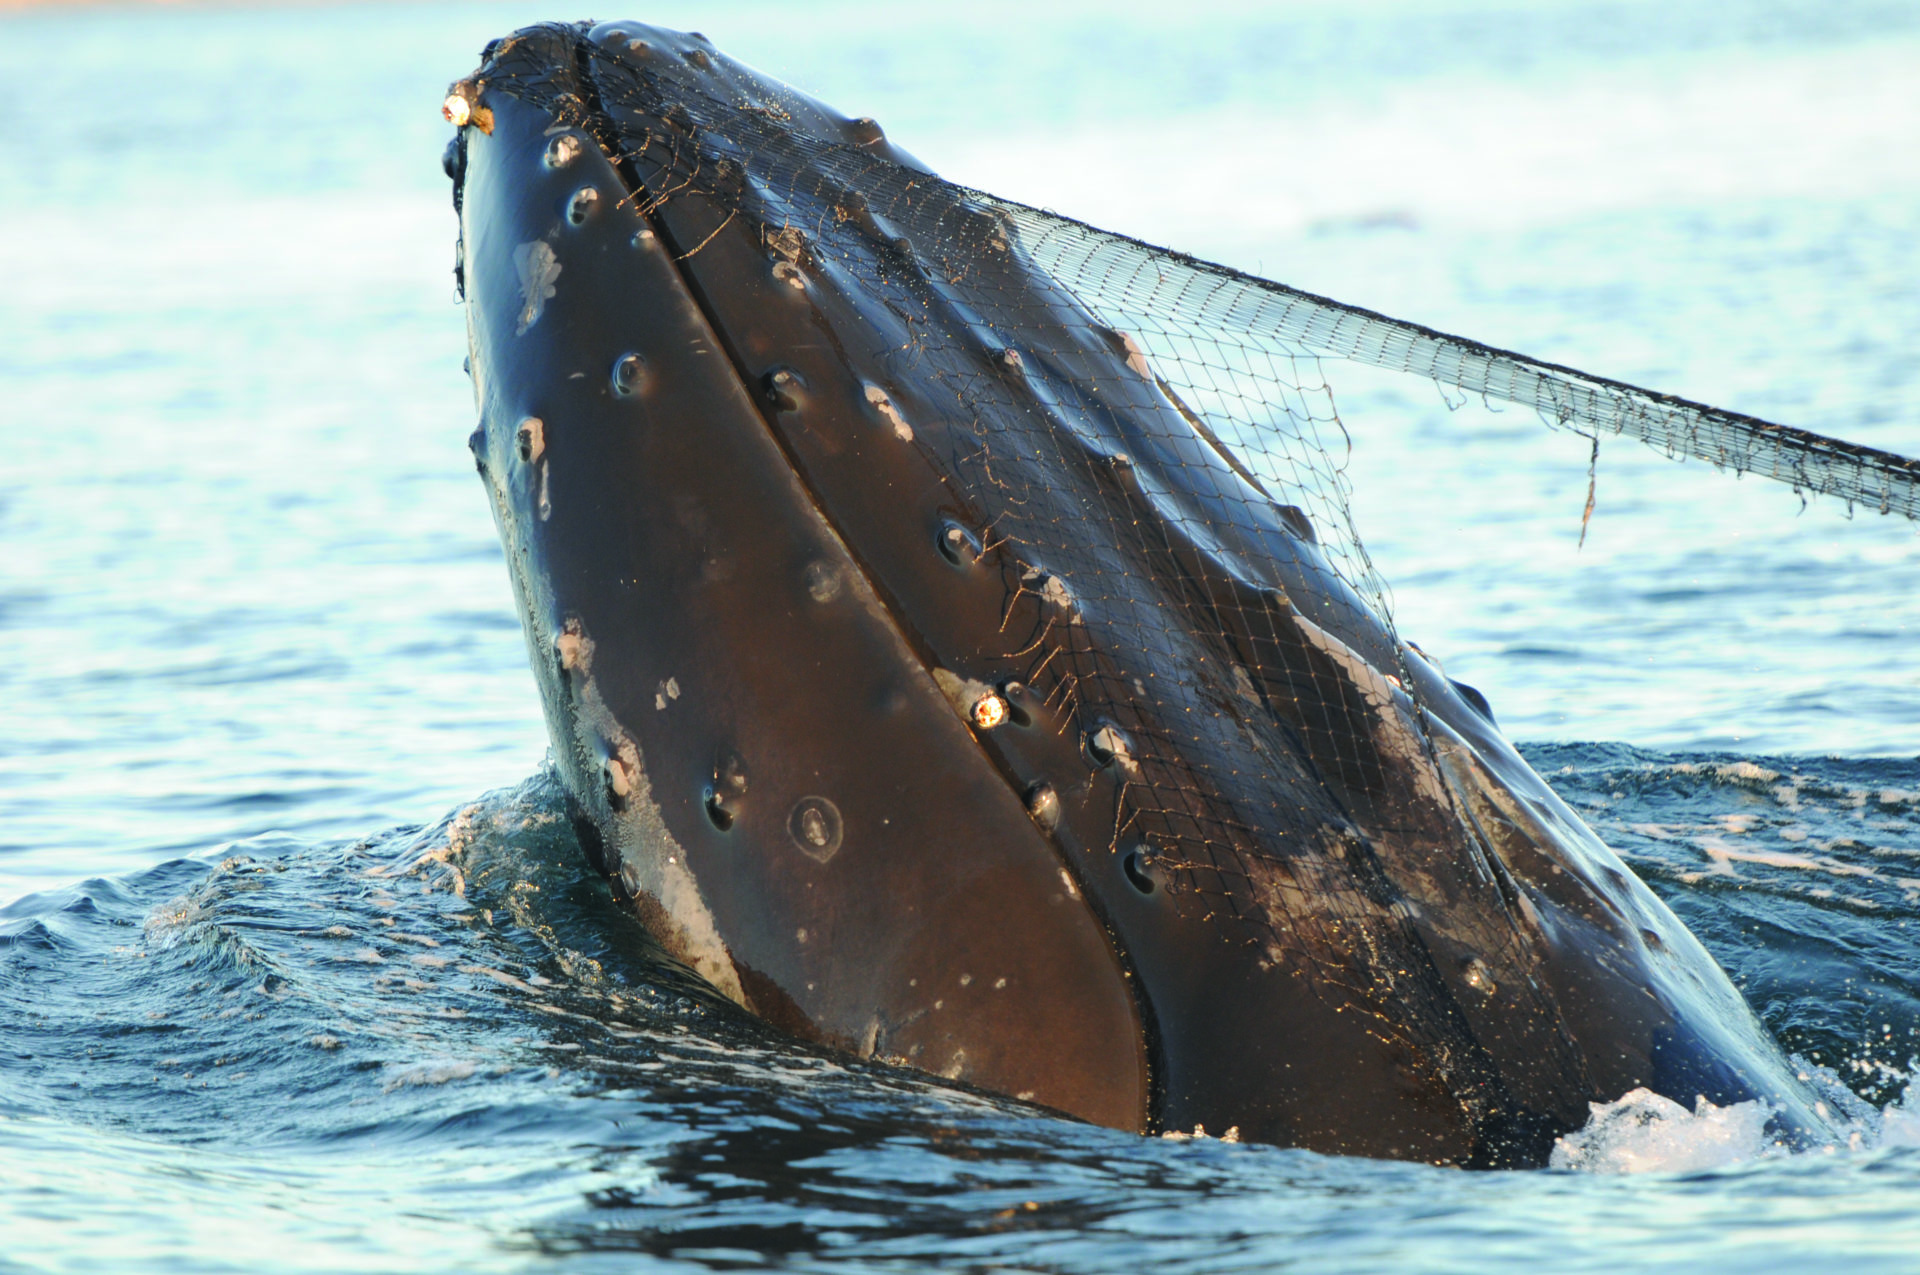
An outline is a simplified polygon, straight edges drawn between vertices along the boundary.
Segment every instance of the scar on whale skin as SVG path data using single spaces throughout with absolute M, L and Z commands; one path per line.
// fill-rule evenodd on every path
M 608 788 L 619 804 L 611 813 L 613 867 L 634 900 L 652 902 L 658 910 L 651 927 L 673 955 L 693 968 L 731 1001 L 750 1008 L 732 958 L 681 847 L 666 826 L 637 742 L 618 720 L 603 699 L 593 673 L 595 644 L 578 619 L 570 616 L 554 644 L 575 691 L 578 743 L 588 757 L 604 749 Z
M 557 295 L 557 279 L 562 269 L 551 246 L 544 239 L 521 244 L 514 252 L 513 259 L 519 278 L 523 302 L 515 335 L 524 335 L 541 317 L 547 301 Z

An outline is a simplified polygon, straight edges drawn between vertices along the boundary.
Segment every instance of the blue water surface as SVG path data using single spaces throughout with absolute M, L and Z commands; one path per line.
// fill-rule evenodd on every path
M 545 735 L 491 522 L 464 443 L 472 424 L 438 101 L 490 37 L 556 12 L 521 5 L 28 9 L 0 21 L 0 413 L 8 440 L 0 485 L 0 1270 L 968 1269 L 1101 1270 L 1914 1269 L 1920 1253 L 1920 1151 L 1907 1084 L 1920 1043 L 1920 557 L 1913 526 L 1606 442 L 1584 544 L 1588 446 L 1525 415 L 1327 367 L 1349 433 L 1357 521 L 1406 633 L 1482 689 L 1535 764 L 1692 926 L 1859 1133 L 1853 1145 L 1791 1157 L 1681 1129 L 1657 1173 L 1467 1173 L 1201 1140 L 1142 1140 L 794 1045 L 687 983 L 590 882 L 543 760 Z M 859 114 L 954 178 L 1491 343 L 1909 454 L 1920 453 L 1919 11 L 1904 3 L 1344 3 L 870 7 L 684 2 L 630 15 L 705 32 L 723 49 Z

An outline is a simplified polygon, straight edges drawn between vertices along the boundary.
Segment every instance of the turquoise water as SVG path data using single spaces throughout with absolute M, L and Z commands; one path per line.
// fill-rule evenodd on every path
M 1327 368 L 1351 434 L 1359 530 L 1394 590 L 1399 627 L 1488 694 L 1507 731 L 1712 948 L 1783 1043 L 1834 1076 L 1859 1145 L 1784 1157 L 1712 1113 L 1609 1145 L 1594 1171 L 1474 1175 L 1203 1141 L 1144 1141 L 799 1048 L 685 985 L 582 875 L 543 762 L 544 733 L 490 520 L 464 445 L 471 421 L 437 101 L 489 37 L 552 11 L 470 6 L 49 12 L 0 17 L 0 410 L 7 425 L 0 535 L 0 1268 L 318 1270 L 588 1268 L 1439 1269 L 1685 1267 L 1911 1269 L 1920 1246 L 1920 1103 L 1903 1097 L 1920 1043 L 1920 542 L 1910 527 L 1607 443 L 1586 543 L 1587 446 L 1526 418 Z M 1574 365 L 1911 454 L 1920 451 L 1920 164 L 1920 15 L 1907 5 L 1513 5 L 1186 5 L 1177 23 L 1108 6 L 973 6 L 953 16 L 850 6 L 664 5 L 637 17 L 704 30 L 722 48 L 861 114 L 950 176 L 1355 302 Z

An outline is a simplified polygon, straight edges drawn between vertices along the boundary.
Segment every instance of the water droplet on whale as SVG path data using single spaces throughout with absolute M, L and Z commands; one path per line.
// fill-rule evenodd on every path
M 1034 698 L 1027 686 L 1017 680 L 1008 680 L 1000 685 L 999 690 L 1007 704 L 1008 718 L 1014 725 L 1025 728 L 1033 724 L 1032 710 L 1034 706 Z
M 788 830 L 795 844 L 812 859 L 824 864 L 836 854 L 842 842 L 843 826 L 840 813 L 832 802 L 821 796 L 805 796 L 793 807 L 788 820 Z
M 767 400 L 780 412 L 799 412 L 808 387 L 804 378 L 795 370 L 785 367 L 778 367 L 768 372 L 763 379 Z
M 1122 865 L 1124 873 L 1132 887 L 1143 895 L 1151 895 L 1158 887 L 1157 857 L 1151 848 L 1144 845 L 1126 856 Z
M 978 560 L 983 550 L 980 540 L 969 530 L 957 523 L 945 520 L 940 526 L 936 539 L 936 545 L 943 557 L 955 566 L 969 567 Z
M 604 789 L 609 807 L 616 812 L 624 811 L 633 788 L 632 777 L 624 760 L 617 756 L 607 757 L 602 766 Z
M 741 804 L 749 787 L 749 777 L 746 765 L 739 753 L 730 748 L 722 748 L 715 760 L 712 781 L 704 790 L 704 807 L 710 821 L 717 830 L 728 831 L 740 815 Z
M 825 561 L 814 561 L 807 566 L 804 573 L 805 584 L 811 598 L 818 603 L 828 603 L 840 595 L 843 583 L 841 572 L 832 564 Z
M 637 394 L 644 386 L 646 377 L 646 362 L 640 354 L 630 352 L 621 356 L 614 364 L 611 374 L 611 384 L 616 396 L 627 397 Z
M 723 832 L 730 830 L 735 820 L 735 814 L 728 809 L 721 795 L 714 786 L 710 785 L 703 792 L 703 806 L 710 822 L 716 829 Z
M 1042 828 L 1050 831 L 1057 825 L 1060 814 L 1060 801 L 1056 789 L 1050 783 L 1040 782 L 1032 786 L 1027 792 L 1025 802 L 1030 817 Z
M 1089 760 L 1098 767 L 1105 768 L 1118 762 L 1124 767 L 1132 766 L 1132 742 L 1127 734 L 1114 724 L 1103 722 L 1083 736 L 1083 748 Z
M 1468 985 L 1485 994 L 1491 996 L 1497 989 L 1490 969 L 1484 961 L 1476 956 L 1466 961 L 1463 972 L 1464 979 Z

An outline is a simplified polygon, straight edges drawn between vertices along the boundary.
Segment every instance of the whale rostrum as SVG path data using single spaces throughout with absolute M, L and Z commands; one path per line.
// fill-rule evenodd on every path
M 592 864 L 658 940 L 722 994 L 797 1037 L 1139 1132 L 1205 1130 L 1322 1151 L 1484 1166 L 1535 1165 L 1598 1104 L 1644 1086 L 1683 1102 L 1766 1100 L 1785 1138 L 1823 1136 L 1813 1100 L 1708 954 L 1512 749 L 1482 698 L 1393 631 L 1345 512 L 1344 481 L 1318 435 L 1338 424 L 1305 335 L 1275 324 L 1260 344 L 1223 308 L 1204 327 L 1179 317 L 1223 302 L 1211 293 L 1168 304 L 1164 280 L 1104 240 L 942 181 L 884 135 L 726 57 L 700 36 L 609 22 L 532 28 L 495 43 L 449 97 L 461 275 L 480 424 L 472 445 L 500 532 L 561 776 Z

